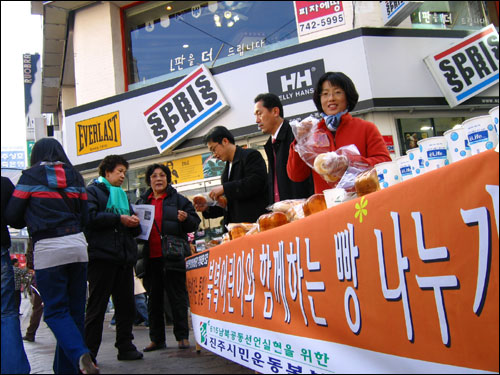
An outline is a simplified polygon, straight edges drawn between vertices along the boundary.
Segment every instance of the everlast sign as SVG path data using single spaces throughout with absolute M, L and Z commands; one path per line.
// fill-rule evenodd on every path
M 157 102 L 143 112 L 143 119 L 160 153 L 167 151 L 184 139 L 189 133 L 218 116 L 229 107 L 211 74 L 206 66 L 202 65 L 182 80 Z
M 119 112 L 114 112 L 107 114 L 78 122 L 75 125 L 75 129 L 77 149 L 77 155 L 81 155 L 116 147 L 121 145 L 120 125 Z
M 312 95 L 314 91 L 314 85 L 325 72 L 324 64 L 324 60 L 317 60 L 311 62 L 268 73 L 267 77 L 269 92 L 276 94 L 280 99 L 283 105 L 295 103 L 312 99 Z

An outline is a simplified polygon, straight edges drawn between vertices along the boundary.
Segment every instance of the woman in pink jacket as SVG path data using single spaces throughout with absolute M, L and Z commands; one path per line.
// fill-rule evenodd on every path
M 323 119 L 318 124 L 317 131 L 327 132 L 330 143 L 330 151 L 335 151 L 344 146 L 355 144 L 361 155 L 360 160 L 372 166 L 381 162 L 392 161 L 382 136 L 375 124 L 361 119 L 352 117 L 349 112 L 353 110 L 358 101 L 359 96 L 351 79 L 342 72 L 326 72 L 317 82 L 313 96 L 313 100 Z M 312 172 L 315 189 L 315 193 L 320 193 L 331 187 L 321 176 L 304 162 L 295 150 L 296 140 L 290 146 L 289 156 L 287 166 L 287 172 L 290 179 L 297 182 L 304 181 Z M 348 162 L 346 156 L 338 156 L 339 169 L 343 163 L 346 168 Z

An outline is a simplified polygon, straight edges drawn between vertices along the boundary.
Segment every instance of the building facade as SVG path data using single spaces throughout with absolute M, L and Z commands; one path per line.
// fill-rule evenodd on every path
M 498 103 L 498 36 L 485 50 L 485 66 L 496 78 L 491 86 L 452 108 L 424 62 L 425 58 L 441 51 L 492 24 L 498 34 L 498 2 L 441 1 L 437 2 L 253 1 L 148 1 L 144 2 L 104 1 L 50 2 L 32 2 L 34 12 L 44 14 L 44 48 L 42 62 L 42 112 L 54 114 L 56 130 L 61 131 L 64 147 L 73 163 L 88 180 L 97 177 L 97 165 L 107 154 L 122 154 L 131 164 L 124 187 L 133 202 L 145 189 L 144 174 L 146 166 L 155 162 L 169 164 L 176 188 L 189 197 L 219 184 L 223 165 L 212 158 L 201 139 L 213 125 L 224 125 L 234 133 L 237 144 L 262 150 L 268 137 L 261 134 L 255 123 L 253 99 L 260 93 L 273 92 L 282 99 L 285 117 L 290 120 L 317 114 L 312 99 L 313 88 L 318 76 L 327 71 L 341 71 L 351 77 L 361 97 L 353 115 L 376 123 L 394 160 L 413 146 L 410 141 L 438 135 L 469 118 L 485 114 Z M 221 109 L 214 108 L 208 123 L 202 119 L 179 137 L 172 147 L 157 147 L 162 132 L 176 132 L 178 127 L 200 115 L 209 99 L 203 102 L 203 90 L 213 87 L 225 101 Z M 204 220 L 203 227 L 215 235 L 221 232 L 218 222 Z M 196 76 L 201 64 L 207 71 L 202 72 L 211 85 Z M 190 86 L 185 81 L 191 74 L 195 75 Z M 463 64 L 465 79 L 470 68 Z

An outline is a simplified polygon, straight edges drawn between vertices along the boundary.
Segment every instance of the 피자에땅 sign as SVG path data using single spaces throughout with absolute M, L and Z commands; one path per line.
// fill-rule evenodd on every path
M 345 16 L 342 1 L 294 1 L 297 27 L 297 32 L 299 36 L 310 34 L 328 29 L 334 27 L 340 26 L 345 24 Z
M 493 24 L 471 35 L 462 41 L 443 51 L 433 55 L 428 56 L 424 60 L 445 97 L 452 108 L 481 92 L 487 88 L 499 82 L 499 62 L 498 47 L 499 45 L 498 34 Z
M 201 65 L 200 67 L 187 76 L 174 87 L 169 89 L 168 93 L 143 113 L 143 118 L 150 133 L 160 153 L 163 153 L 177 144 L 195 129 L 207 123 L 219 115 L 229 107 L 226 101 L 211 74 L 205 66 Z

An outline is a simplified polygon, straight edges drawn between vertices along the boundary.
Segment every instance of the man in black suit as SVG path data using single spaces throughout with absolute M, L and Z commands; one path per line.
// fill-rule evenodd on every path
M 204 142 L 208 147 L 211 153 L 218 159 L 227 162 L 221 177 L 221 185 L 212 189 L 209 194 L 210 198 L 216 201 L 220 196 L 225 195 L 228 206 L 224 209 L 218 206 L 208 206 L 195 205 L 196 211 L 202 211 L 205 218 L 213 218 L 224 216 L 224 224 L 244 222 L 256 222 L 260 215 L 266 212 L 267 201 L 266 168 L 265 162 L 259 151 L 235 145 L 234 137 L 228 129 L 222 126 L 215 126 L 204 138 Z
M 284 120 L 283 107 L 279 98 L 275 95 L 271 93 L 259 94 L 254 100 L 255 104 L 254 111 L 256 118 L 256 122 L 262 132 L 270 136 L 264 147 L 268 158 L 268 181 L 269 191 L 268 200 L 269 204 L 280 201 L 291 199 L 307 198 L 313 194 L 314 190 L 313 182 L 311 177 L 302 182 L 294 182 L 288 178 L 286 166 L 287 164 L 290 145 L 294 139 L 293 133 L 288 121 Z

